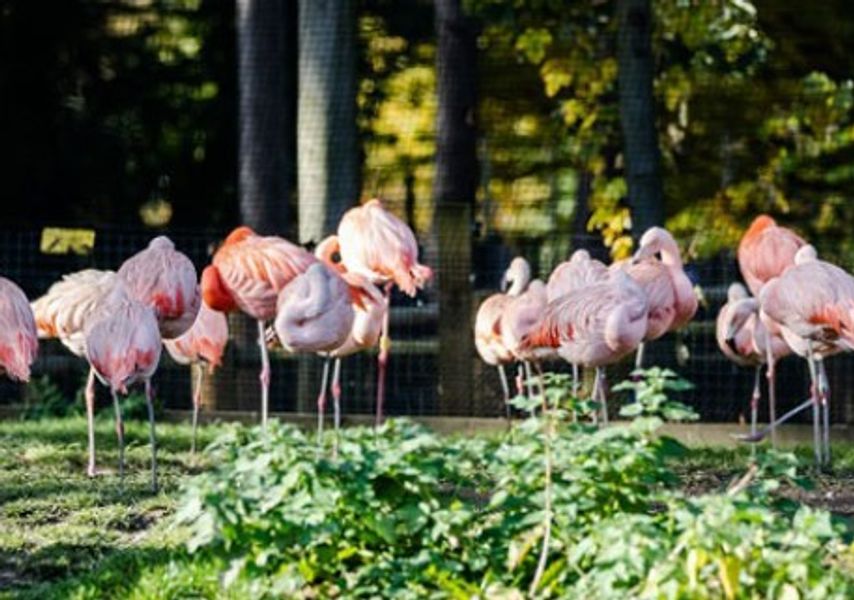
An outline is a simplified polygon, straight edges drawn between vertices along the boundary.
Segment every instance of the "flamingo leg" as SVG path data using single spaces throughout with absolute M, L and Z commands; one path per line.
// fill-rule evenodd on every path
M 517 370 L 515 380 L 517 395 L 522 397 L 525 393 L 524 388 L 524 383 L 523 366 L 520 362 L 517 366 Z
M 811 397 L 813 404 L 813 418 L 814 450 L 817 467 L 822 465 L 821 439 L 820 428 L 818 382 L 817 367 L 811 346 L 808 355 L 808 363 L 810 372 L 811 384 Z
M 90 367 L 84 394 L 86 408 L 88 435 L 88 460 L 87 473 L 89 477 L 93 477 L 97 474 L 96 469 L 95 446 L 95 426 L 94 422 L 95 402 L 95 373 L 94 369 Z
M 192 431 L 191 454 L 195 456 L 197 444 L 197 436 L 198 422 L 201 400 L 201 392 L 204 373 L 204 369 L 201 364 L 196 367 L 198 369 L 195 389 L 193 392 L 193 402 Z
M 157 474 L 157 453 L 154 408 L 154 392 L 150 380 L 145 380 L 145 392 L 148 411 L 149 423 L 149 433 L 151 449 L 151 464 L 152 492 L 156 493 L 158 489 Z
M 593 387 L 591 394 L 591 401 L 598 402 L 600 382 L 600 379 L 598 375 L 598 369 L 597 367 L 594 378 Z M 592 414 L 593 424 L 598 425 L 599 423 L 599 417 L 598 410 L 594 410 Z
M 533 362 L 534 368 L 537 374 L 537 383 L 539 391 L 540 396 L 542 401 L 542 409 L 545 413 L 548 409 L 546 398 L 544 382 L 544 376 L 542 368 L 538 360 Z
M 328 383 L 329 373 L 329 366 L 331 358 L 327 355 L 324 361 L 322 376 L 321 386 L 317 401 L 318 418 L 317 431 L 317 438 L 318 446 L 320 446 L 322 442 L 322 437 L 324 425 L 324 417 L 326 402 L 326 391 Z
M 508 422 L 511 420 L 511 407 L 509 403 L 510 398 L 510 394 L 504 365 L 499 363 L 497 367 L 502 388 L 505 411 L 505 417 Z
M 529 361 L 523 361 L 523 364 L 525 372 L 525 383 L 529 397 L 535 397 L 533 377 L 532 374 L 531 365 Z
M 636 352 L 635 369 L 643 369 L 643 362 L 645 351 L 645 342 L 641 342 L 638 347 Z
M 339 441 L 339 434 L 341 418 L 340 400 L 341 394 L 340 380 L 341 366 L 341 357 L 336 357 L 334 366 L 331 389 L 333 397 L 334 411 L 334 423 L 335 435 L 333 449 L 333 457 L 337 457 Z
M 579 387 L 580 383 L 580 379 L 579 367 L 577 363 L 572 363 L 572 393 L 573 397 L 577 397 Z
M 390 321 L 390 297 L 392 284 L 388 283 L 385 287 L 384 292 L 386 309 L 383 318 L 382 334 L 379 343 L 378 366 L 377 401 L 376 406 L 376 427 L 380 426 L 383 421 L 383 406 L 385 391 L 386 370 L 391 342 L 389 335 Z
M 270 365 L 268 352 L 266 344 L 266 328 L 263 320 L 258 320 L 259 344 L 261 356 L 261 367 L 260 378 L 262 397 L 262 412 L 261 416 L 262 424 L 262 429 L 266 432 L 268 418 L 269 400 Z
M 755 436 L 757 432 L 758 411 L 758 407 L 761 397 L 761 365 L 757 365 L 755 371 L 754 386 L 750 403 L 751 415 L 750 430 L 751 436 Z M 755 446 L 751 446 L 751 454 L 755 456 Z
M 116 430 L 119 448 L 119 470 L 120 482 L 123 483 L 124 477 L 124 430 L 120 403 L 115 389 L 110 388 L 114 405 L 116 424 Z
M 767 369 L 766 374 L 768 382 L 769 404 L 769 422 L 772 423 L 776 421 L 776 362 L 771 351 L 771 347 L 769 342 L 767 350 Z M 771 430 L 772 447 L 776 448 L 777 444 L 776 428 Z
M 602 406 L 602 422 L 603 426 L 607 426 L 609 421 L 608 420 L 607 393 L 606 387 L 607 385 L 604 367 L 597 367 L 596 372 L 596 376 L 598 384 L 599 393 Z
M 830 390 L 825 367 L 823 359 L 818 361 L 819 387 L 819 396 L 822 410 L 823 430 L 823 459 L 825 465 L 829 465 L 831 461 L 830 434 Z

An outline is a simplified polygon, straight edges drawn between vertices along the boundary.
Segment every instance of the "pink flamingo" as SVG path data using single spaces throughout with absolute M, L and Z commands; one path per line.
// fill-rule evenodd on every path
M 84 330 L 87 320 L 96 313 L 99 303 L 117 286 L 123 286 L 115 272 L 92 269 L 87 269 L 65 275 L 62 279 L 52 284 L 45 294 L 32 303 L 39 338 L 56 338 L 76 356 L 85 358 L 85 337 Z M 88 460 L 87 473 L 91 478 L 97 474 L 95 452 L 94 410 L 95 406 L 95 383 L 96 379 L 94 370 L 90 367 L 84 394 L 87 416 L 88 442 Z
M 541 394 L 543 394 L 541 361 L 556 357 L 554 349 L 546 345 L 525 344 L 525 339 L 540 326 L 547 305 L 546 286 L 540 279 L 535 279 L 529 283 L 525 292 L 509 299 L 502 313 L 499 325 L 502 343 L 516 360 L 520 361 L 524 365 L 529 395 L 534 395 L 530 366 L 532 363 L 540 379 Z M 517 388 L 521 388 L 521 380 L 517 377 Z
M 203 300 L 213 309 L 225 313 L 241 310 L 258 322 L 258 341 L 260 349 L 262 366 L 260 376 L 262 392 L 262 427 L 267 428 L 270 368 L 267 346 L 265 322 L 276 318 L 276 305 L 279 294 L 291 280 L 308 269 L 316 260 L 312 254 L 280 237 L 258 235 L 248 227 L 242 226 L 235 229 L 225 240 L 214 256 L 211 264 L 203 271 L 201 285 Z
M 372 199 L 361 206 L 350 209 L 344 214 L 338 228 L 337 236 L 328 237 L 328 251 L 339 253 L 344 270 L 364 276 L 373 284 L 384 288 L 385 302 L 389 304 L 392 285 L 397 285 L 403 292 L 412 297 L 422 288 L 432 276 L 432 269 L 419 263 L 417 242 L 411 229 L 401 220 L 384 208 L 380 200 Z M 387 309 L 384 316 L 378 361 L 377 412 L 377 424 L 382 422 L 386 367 L 390 348 L 389 327 L 389 313 Z
M 607 399 L 606 395 L 605 366 L 616 362 L 637 349 L 646 334 L 648 326 L 649 302 L 643 288 L 622 270 L 613 270 L 607 279 L 575 290 L 548 303 L 538 327 L 524 338 L 522 347 L 545 347 L 556 349 L 559 356 L 569 362 L 596 369 L 596 377 L 593 398 L 601 401 L 603 422 L 607 424 Z
M 195 321 L 201 302 L 196 270 L 189 258 L 177 250 L 171 240 L 164 236 L 158 236 L 151 241 L 147 248 L 128 259 L 122 264 L 117 273 L 124 283 L 131 297 L 152 307 L 158 320 L 159 329 L 163 339 L 172 339 L 178 337 L 190 329 Z
M 769 415 L 772 422 L 776 419 L 775 398 L 775 362 L 792 352 L 781 335 L 772 334 L 759 318 L 759 301 L 748 295 L 746 288 L 739 283 L 733 283 L 728 290 L 728 302 L 721 307 L 716 324 L 716 338 L 721 351 L 732 361 L 740 366 L 755 367 L 754 387 L 750 405 L 751 409 L 751 434 L 756 435 L 758 403 L 761 397 L 760 381 L 762 365 L 767 364 L 767 373 L 769 385 Z
M 99 304 L 97 311 L 88 319 L 84 328 L 85 336 L 86 357 L 99 379 L 110 388 L 116 413 L 117 431 L 119 439 L 119 477 L 124 478 L 124 430 L 117 393 L 127 393 L 127 386 L 137 382 L 144 382 L 148 409 L 150 430 L 152 490 L 157 491 L 156 439 L 151 386 L 150 380 L 157 368 L 162 345 L 157 318 L 152 308 L 129 297 L 122 287 L 115 287 Z
M 191 454 L 196 452 L 198 418 L 201 400 L 201 393 L 204 374 L 203 364 L 207 364 L 208 372 L 212 373 L 221 363 L 229 333 L 227 320 L 224 314 L 213 310 L 202 302 L 196 320 L 190 329 L 177 338 L 170 340 L 164 340 L 164 345 L 170 355 L 177 363 L 187 365 L 198 364 L 197 377 L 193 399 L 192 433 Z
M 497 367 L 504 397 L 506 416 L 510 419 L 510 394 L 504 365 L 514 362 L 515 358 L 513 354 L 504 342 L 501 326 L 501 319 L 512 299 L 521 295 L 527 287 L 531 277 L 530 265 L 523 257 L 517 257 L 512 260 L 501 281 L 501 292 L 489 296 L 481 304 L 476 315 L 474 331 L 476 347 L 481 358 L 489 365 Z M 517 381 L 522 380 L 520 375 Z
M 613 268 L 624 268 L 628 273 L 642 288 L 647 295 L 649 308 L 648 329 L 643 341 L 638 348 L 636 359 L 636 368 L 642 368 L 645 342 L 657 339 L 665 334 L 679 329 L 692 319 L 698 309 L 698 301 L 690 280 L 683 270 L 681 256 L 678 246 L 670 233 L 661 227 L 652 227 L 644 233 L 640 240 L 638 249 L 629 264 L 617 263 Z
M 608 279 L 608 268 L 604 263 L 590 257 L 590 253 L 582 248 L 574 252 L 568 261 L 563 262 L 556 267 L 550 276 L 547 285 L 547 297 L 550 302 L 570 292 L 590 284 Z M 573 376 L 573 395 L 577 394 L 579 379 L 579 365 L 573 362 L 572 366 Z
M 353 308 L 351 291 L 346 281 L 331 268 L 323 263 L 319 262 L 310 266 L 306 272 L 295 277 L 282 291 L 279 296 L 274 328 L 280 342 L 287 352 L 329 353 L 343 345 L 351 334 L 355 317 Z M 322 436 L 326 395 L 322 390 L 318 398 L 318 440 Z M 328 376 L 328 361 L 325 367 L 325 376 Z
M 762 286 L 771 279 L 780 275 L 788 268 L 794 265 L 794 258 L 797 251 L 807 243 L 791 230 L 777 225 L 772 217 L 762 214 L 755 219 L 740 241 L 737 254 L 740 270 L 753 296 L 758 297 Z
M 34 316 L 24 292 L 14 282 L 0 276 L 0 374 L 5 373 L 11 380 L 26 382 L 30 379 L 30 366 L 37 356 L 38 348 L 37 334 Z
M 815 456 L 818 464 L 830 463 L 829 418 L 830 392 L 823 359 L 838 352 L 854 348 L 854 277 L 835 265 L 818 259 L 814 247 L 807 245 L 800 247 L 795 256 L 795 265 L 765 283 L 759 295 L 762 319 L 779 328 L 785 341 L 795 353 L 807 359 L 812 381 L 811 399 L 769 425 L 769 431 L 801 410 L 811 405 L 813 409 Z

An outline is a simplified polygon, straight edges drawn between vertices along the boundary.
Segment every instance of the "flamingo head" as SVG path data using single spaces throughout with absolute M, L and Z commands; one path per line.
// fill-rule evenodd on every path
M 735 301 L 730 305 L 728 311 L 724 336 L 726 345 L 736 354 L 742 354 L 736 345 L 735 339 L 737 334 L 746 324 L 749 319 L 754 315 L 758 316 L 759 304 L 754 298 L 745 297 Z
M 730 285 L 727 291 L 727 298 L 728 302 L 734 303 L 740 300 L 750 297 L 745 287 L 740 283 L 737 282 Z
M 645 232 L 640 239 L 638 249 L 632 257 L 632 262 L 636 263 L 644 259 L 651 258 L 661 255 L 662 260 L 664 263 L 665 253 L 669 257 L 674 257 L 678 259 L 679 255 L 678 246 L 670 233 L 665 229 L 661 227 L 652 227 Z
M 500 288 L 502 292 L 510 293 L 512 295 L 519 295 L 527 287 L 531 277 L 531 269 L 527 260 L 522 257 L 516 257 L 511 262 L 508 268 L 504 273 L 502 277 Z
M 331 235 L 320 242 L 315 249 L 314 253 L 317 258 L 334 270 L 340 273 L 346 272 L 346 269 L 341 261 L 339 240 L 337 235 Z
M 213 265 L 210 265 L 204 269 L 201 279 L 201 285 L 202 299 L 207 306 L 214 310 L 222 312 L 233 312 L 238 308 L 234 298 L 224 285 L 217 267 Z

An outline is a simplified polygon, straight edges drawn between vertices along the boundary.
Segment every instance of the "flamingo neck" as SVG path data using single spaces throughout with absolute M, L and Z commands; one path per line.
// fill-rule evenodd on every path
M 214 265 L 210 265 L 204 269 L 201 279 L 201 286 L 202 298 L 205 304 L 212 309 L 222 312 L 232 312 L 238 309 L 235 299 L 225 286 L 222 280 L 218 269 Z

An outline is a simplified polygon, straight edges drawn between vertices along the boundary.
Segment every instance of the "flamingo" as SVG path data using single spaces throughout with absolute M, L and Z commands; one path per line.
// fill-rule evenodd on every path
M 52 284 L 45 294 L 32 303 L 32 309 L 35 316 L 37 330 L 39 338 L 56 338 L 75 355 L 85 359 L 85 339 L 84 328 L 87 321 L 96 311 L 99 304 L 115 287 L 123 285 L 114 272 L 92 269 L 86 269 L 73 273 L 64 275 L 62 279 Z M 84 393 L 87 417 L 88 441 L 88 459 L 87 474 L 91 477 L 97 475 L 95 451 L 94 415 L 95 401 L 95 383 L 96 379 L 94 370 L 90 366 Z
M 414 297 L 418 289 L 422 289 L 432 276 L 432 269 L 418 262 L 418 248 L 414 234 L 408 226 L 384 207 L 379 199 L 372 199 L 361 206 L 352 208 L 345 213 L 338 227 L 337 236 L 328 237 L 328 251 L 339 254 L 342 266 L 346 271 L 364 276 L 373 284 L 383 288 L 386 306 L 390 304 L 391 286 L 396 285 L 410 297 Z M 378 363 L 377 407 L 376 418 L 377 425 L 382 422 L 385 381 L 385 375 L 390 347 L 389 326 L 389 313 L 387 309 L 384 315 Z
M 321 261 L 310 266 L 306 272 L 295 277 L 280 293 L 277 304 L 277 314 L 274 324 L 275 333 L 285 350 L 292 353 L 299 352 L 328 353 L 343 345 L 351 333 L 355 317 L 351 302 L 351 291 L 346 281 L 334 270 Z M 326 394 L 322 391 L 318 398 L 318 441 L 322 438 Z M 328 376 L 328 362 L 324 374 Z
M 119 478 L 124 479 L 124 433 L 120 407 L 117 393 L 127 393 L 127 386 L 140 382 L 144 383 L 149 416 L 150 433 L 152 490 L 157 491 L 156 437 L 150 380 L 157 368 L 162 346 L 157 317 L 153 308 L 130 297 L 123 287 L 117 286 L 100 302 L 96 311 L 87 321 L 84 328 L 86 357 L 99 380 L 110 388 L 116 413 L 117 431 L 119 439 Z
M 823 360 L 828 356 L 854 348 L 854 277 L 835 265 L 819 259 L 813 246 L 805 245 L 796 252 L 793 266 L 766 282 L 760 293 L 761 318 L 779 328 L 786 342 L 794 352 L 808 361 L 812 383 L 811 399 L 769 425 L 770 431 L 805 407 L 812 405 L 816 462 L 820 465 L 830 463 L 829 416 L 830 392 Z
M 190 329 L 195 321 L 201 302 L 196 270 L 189 258 L 175 249 L 173 242 L 167 236 L 158 236 L 149 243 L 148 247 L 125 261 L 116 273 L 124 283 L 131 297 L 153 308 L 157 317 L 160 334 L 165 339 L 172 339 L 180 336 Z
M 548 280 L 547 287 L 547 295 L 548 301 L 554 300 L 576 289 L 608 278 L 608 267 L 602 262 L 592 258 L 587 250 L 579 249 L 574 252 L 569 260 L 558 265 L 553 271 Z M 573 395 L 577 394 L 579 378 L 579 366 L 574 362 L 572 366 L 573 376 Z
M 220 365 L 229 334 L 227 320 L 224 314 L 211 309 L 203 302 L 200 307 L 196 320 L 191 328 L 179 337 L 171 340 L 164 340 L 164 346 L 172 358 L 180 364 L 188 365 L 199 364 L 193 402 L 192 431 L 191 453 L 195 453 L 196 449 L 198 418 L 201 400 L 201 391 L 204 374 L 203 364 L 207 364 L 208 372 L 212 373 Z
M 482 359 L 489 365 L 497 367 L 504 397 L 506 416 L 510 419 L 510 394 L 504 365 L 514 362 L 514 355 L 504 343 L 501 326 L 501 318 L 511 301 L 523 293 L 532 277 L 529 263 L 523 257 L 515 257 L 502 277 L 501 292 L 489 296 L 481 304 L 477 312 L 474 330 L 476 348 Z
M 649 313 L 647 322 L 648 328 L 643 340 L 638 347 L 636 358 L 636 368 L 642 368 L 645 342 L 657 339 L 669 332 L 678 330 L 692 319 L 698 309 L 698 301 L 690 280 L 683 270 L 681 256 L 678 246 L 670 233 L 661 227 L 652 227 L 645 232 L 640 240 L 638 249 L 629 263 L 617 263 L 612 268 L 623 269 L 642 287 L 648 298 Z
M 26 382 L 30 379 L 30 366 L 37 356 L 38 344 L 37 334 L 34 316 L 25 294 L 15 283 L 8 279 L 0 277 L 0 374 L 5 373 L 11 380 Z
M 758 297 L 762 286 L 771 279 L 780 275 L 788 268 L 794 265 L 795 253 L 807 243 L 791 230 L 777 225 L 773 218 L 764 214 L 756 217 L 739 243 L 737 254 L 740 270 L 753 296 Z
M 266 428 L 268 416 L 270 368 L 266 337 L 265 322 L 276 318 L 276 305 L 279 294 L 291 280 L 308 269 L 317 260 L 312 254 L 282 238 L 274 236 L 259 236 L 250 227 L 242 226 L 232 231 L 215 254 L 211 264 L 203 270 L 201 284 L 203 300 L 213 309 L 225 313 L 241 310 L 258 322 L 258 341 L 260 349 L 262 366 L 260 374 L 262 393 L 262 427 Z
M 539 327 L 545 309 L 547 305 L 546 286 L 541 280 L 535 279 L 529 283 L 525 292 L 509 299 L 502 313 L 499 323 L 501 334 L 501 342 L 514 358 L 524 364 L 529 387 L 529 394 L 534 395 L 530 384 L 532 377 L 529 364 L 533 364 L 538 376 L 542 377 L 541 361 L 555 357 L 555 353 L 552 348 L 544 345 L 533 345 L 524 343 L 525 338 Z M 517 388 L 522 386 L 517 378 Z
M 761 397 L 760 382 L 762 366 L 767 364 L 769 387 L 769 412 L 772 423 L 776 418 L 774 364 L 792 351 L 781 336 L 772 334 L 759 318 L 759 301 L 749 296 L 745 287 L 739 283 L 733 283 L 728 290 L 728 302 L 721 307 L 716 324 L 716 339 L 721 350 L 725 356 L 738 365 L 755 368 L 754 387 L 750 405 L 751 409 L 751 434 L 756 435 L 758 403 Z
M 569 362 L 596 369 L 596 380 L 593 395 L 595 400 L 598 394 L 603 412 L 603 422 L 607 424 L 607 401 L 605 389 L 605 366 L 616 362 L 637 349 L 646 334 L 648 326 L 649 302 L 644 290 L 635 280 L 622 270 L 614 270 L 609 275 L 608 279 L 577 289 L 548 303 L 541 315 L 538 325 L 523 337 L 521 343 L 522 348 L 554 348 L 560 357 Z

